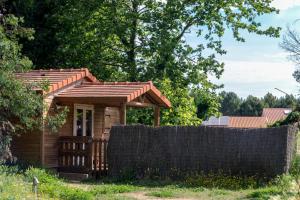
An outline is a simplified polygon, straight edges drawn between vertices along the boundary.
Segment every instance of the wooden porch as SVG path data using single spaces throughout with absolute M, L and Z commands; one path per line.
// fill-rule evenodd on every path
M 60 136 L 59 139 L 59 163 L 58 171 L 62 172 L 85 173 L 95 175 L 103 175 L 107 174 L 108 167 L 107 160 L 107 147 L 108 141 L 104 139 L 96 139 L 92 137 L 88 136 Z

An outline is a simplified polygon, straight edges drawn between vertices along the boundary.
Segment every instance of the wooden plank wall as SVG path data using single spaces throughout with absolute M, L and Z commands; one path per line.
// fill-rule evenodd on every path
M 102 106 L 102 105 L 96 104 L 98 105 L 94 105 L 94 137 L 98 139 L 100 139 L 102 136 L 102 134 L 104 130 L 104 113 L 105 107 Z
M 17 136 L 13 137 L 11 148 L 13 156 L 15 156 L 18 160 L 19 161 L 29 164 L 34 164 L 32 165 L 40 164 L 41 160 L 40 147 L 41 135 L 41 131 L 36 131 L 22 134 L 21 136 Z
M 114 125 L 120 125 L 120 111 L 118 107 L 106 107 L 105 110 L 105 123 L 103 134 L 104 132 L 103 139 L 109 139 L 111 127 Z

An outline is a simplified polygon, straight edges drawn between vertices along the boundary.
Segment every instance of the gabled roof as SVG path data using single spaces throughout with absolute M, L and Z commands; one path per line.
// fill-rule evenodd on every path
M 36 82 L 38 83 L 42 81 L 43 80 L 49 81 L 49 89 L 48 93 L 54 92 L 69 85 L 78 81 L 86 79 L 87 80 L 93 82 L 98 82 L 98 80 L 91 74 L 87 68 L 82 68 L 80 69 L 61 69 L 39 70 L 34 70 L 22 73 L 15 73 L 16 77 L 25 81 L 25 82 L 32 83 Z
M 170 108 L 171 104 L 169 100 L 161 94 L 161 92 L 155 87 L 151 81 L 147 82 L 109 82 L 87 83 L 83 83 L 74 87 L 61 92 L 56 95 L 56 97 L 61 99 L 64 98 L 83 98 L 114 99 L 122 99 L 126 102 L 130 102 L 140 96 L 144 94 L 148 94 L 156 103 L 163 107 Z
M 268 124 L 272 124 L 276 122 L 277 121 L 285 119 L 287 116 L 292 110 L 291 108 L 264 108 L 263 111 L 262 116 L 267 118 L 267 122 Z
M 229 122 L 228 127 L 241 128 L 263 128 L 267 127 L 267 119 L 264 117 L 236 117 L 232 116 L 234 117 L 229 117 Z
M 70 99 L 78 99 L 80 98 L 86 101 L 97 98 L 95 103 L 100 103 L 104 98 L 107 103 L 111 100 L 117 102 L 121 100 L 124 102 L 129 102 L 134 100 L 138 97 L 146 93 L 148 99 L 157 105 L 168 108 L 170 108 L 171 104 L 169 100 L 161 94 L 161 92 L 155 87 L 151 81 L 147 82 L 100 82 L 91 74 L 87 68 L 82 68 L 80 69 L 61 69 L 39 70 L 33 70 L 28 72 L 20 73 L 15 73 L 16 77 L 23 80 L 28 83 L 40 82 L 44 80 L 48 81 L 50 85 L 47 93 L 56 92 L 55 97 L 61 99 L 69 98 Z M 37 90 L 41 90 L 39 87 Z

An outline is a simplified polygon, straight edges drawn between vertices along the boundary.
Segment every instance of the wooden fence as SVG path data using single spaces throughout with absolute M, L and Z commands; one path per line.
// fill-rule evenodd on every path
M 59 171 L 65 172 L 90 173 L 98 175 L 99 174 L 106 174 L 108 169 L 107 158 L 107 145 L 108 141 L 101 139 L 95 139 L 91 137 L 83 136 L 64 136 L 59 138 Z

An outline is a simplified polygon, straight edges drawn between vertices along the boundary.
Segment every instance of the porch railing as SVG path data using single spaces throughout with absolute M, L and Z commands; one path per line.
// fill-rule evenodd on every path
M 99 139 L 95 139 L 91 137 L 85 136 L 63 136 L 59 138 L 59 171 L 69 172 L 90 173 L 100 174 L 104 174 L 108 171 L 107 156 L 107 140 Z

